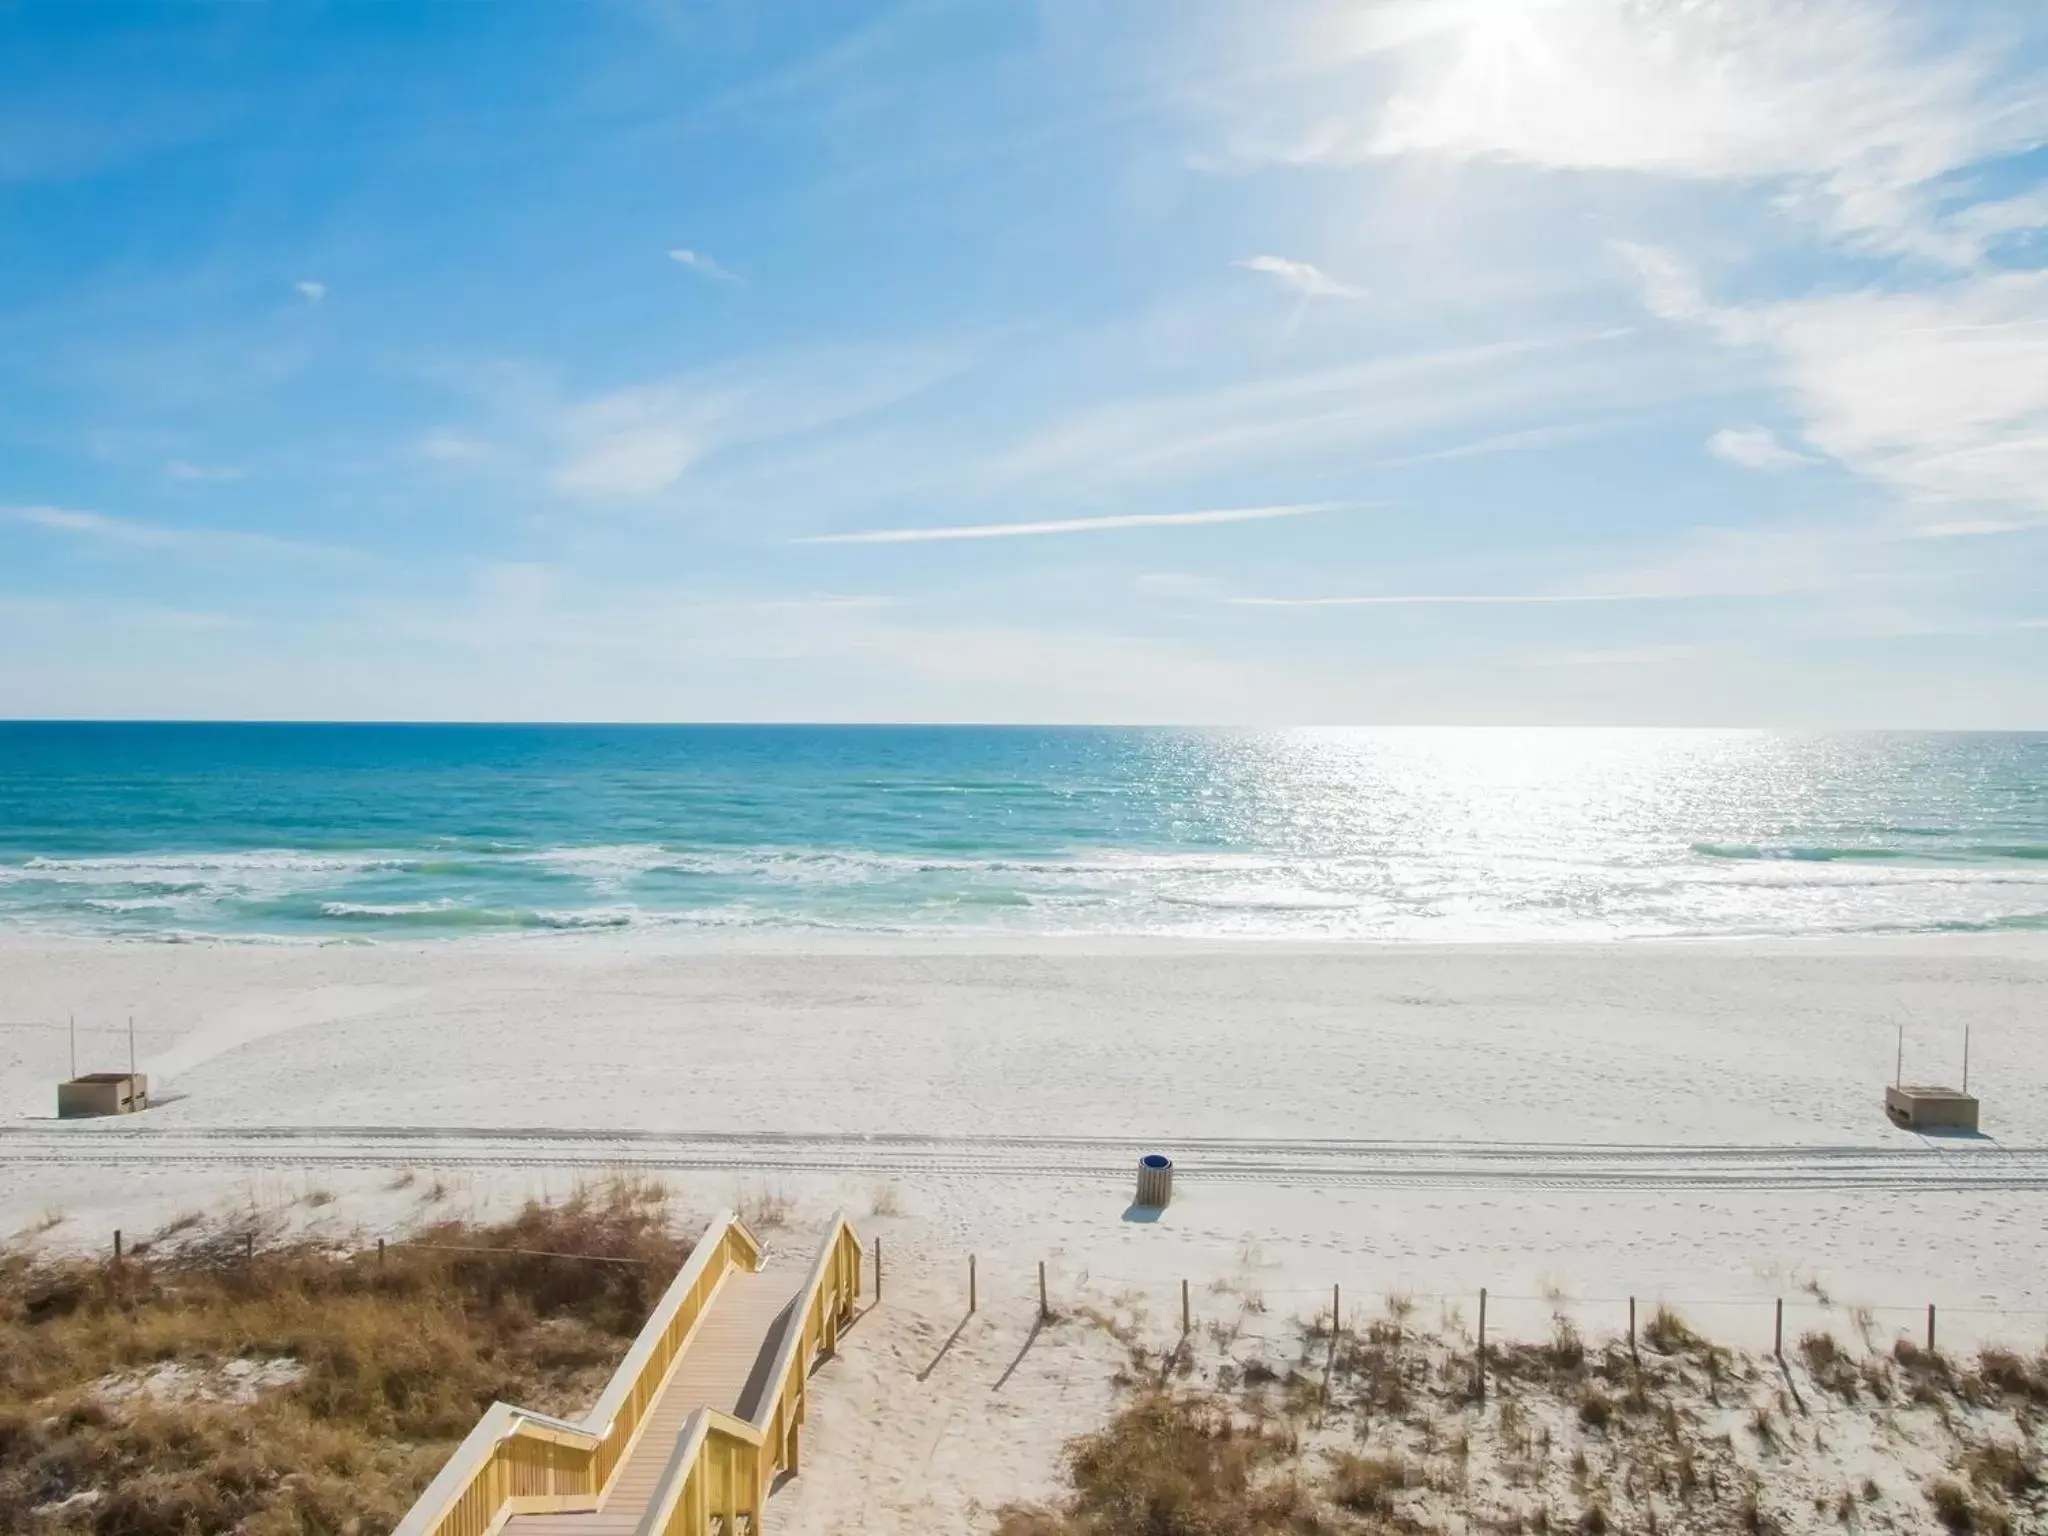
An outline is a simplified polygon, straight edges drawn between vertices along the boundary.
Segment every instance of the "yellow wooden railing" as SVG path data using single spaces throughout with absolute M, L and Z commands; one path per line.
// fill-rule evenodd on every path
M 761 1263 L 761 1244 L 729 1210 L 714 1219 L 662 1297 L 594 1409 L 579 1423 L 567 1422 L 501 1402 L 493 1404 L 393 1532 L 393 1536 L 487 1536 L 506 1514 L 599 1509 L 677 1358 L 682 1353 L 722 1281 L 732 1270 L 756 1271 Z
M 809 1375 L 818 1355 L 835 1351 L 841 1330 L 853 1319 L 860 1290 L 863 1255 L 859 1237 L 843 1215 L 837 1218 L 798 1296 L 764 1389 L 750 1421 L 702 1407 L 692 1413 L 635 1536 L 760 1536 L 768 1492 L 779 1473 L 798 1470 L 802 1429 L 807 1417 Z

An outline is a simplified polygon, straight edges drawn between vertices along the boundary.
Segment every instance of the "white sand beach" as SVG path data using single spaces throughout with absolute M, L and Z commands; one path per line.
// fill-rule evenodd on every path
M 2048 1306 L 2035 1245 L 2048 1161 L 2048 943 L 2018 938 L 1489 948 L 910 943 L 705 948 L 578 940 L 371 946 L 113 943 L 12 938 L 0 945 L 0 1221 L 19 1227 L 60 1206 L 81 1236 L 224 1193 L 241 1181 L 318 1172 L 350 1215 L 356 1190 L 399 1164 L 459 1169 L 482 1190 L 523 1193 L 577 1170 L 644 1164 L 714 1202 L 748 1179 L 860 1207 L 877 1181 L 894 1182 L 933 1240 L 1041 1253 L 1053 1239 L 1079 1263 L 1180 1265 L 1256 1242 L 1291 1275 L 1431 1290 L 1564 1288 L 1751 1295 L 1796 1272 L 1863 1299 Z M 124 1066 L 129 1015 L 160 1106 L 132 1122 L 54 1123 L 54 1084 L 67 1068 L 65 1018 L 78 1018 L 82 1069 Z M 1956 1080 L 1967 1024 L 1984 1137 L 1933 1140 L 1894 1129 L 1880 1111 L 1903 1024 L 1908 1079 Z M 1182 1184 L 1172 1219 L 1142 1233 L 1120 1220 L 1138 1148 L 1176 1155 Z
M 321 946 L 96 942 L 9 937 L 0 950 L 0 1225 L 50 1227 L 39 1240 L 91 1248 L 228 1200 L 270 1203 L 335 1234 L 393 1229 L 418 1215 L 425 1178 L 395 1190 L 394 1170 L 431 1172 L 453 1202 L 492 1208 L 625 1166 L 666 1178 L 691 1208 L 749 1204 L 786 1222 L 787 1247 L 840 1205 L 888 1248 L 888 1297 L 820 1389 L 819 1453 L 779 1516 L 820 1531 L 891 1477 L 890 1508 L 961 1527 L 983 1501 L 1045 1492 L 1060 1443 L 1107 1407 L 1117 1348 L 1100 1332 L 1031 1335 L 1039 1261 L 1061 1308 L 1096 1307 L 1175 1327 L 1183 1278 L 1200 1314 L 1255 1296 L 1276 1320 L 1325 1307 L 1333 1283 L 1362 1309 L 1397 1291 L 1453 1314 L 1488 1286 L 1497 1330 L 1539 1332 L 1566 1309 L 1594 1336 L 1622 1327 L 1626 1297 L 1669 1301 L 1724 1343 L 1767 1346 L 1776 1298 L 1805 1326 L 1871 1307 L 1881 1330 L 1919 1331 L 1927 1302 L 1941 1307 L 1945 1341 L 2039 1338 L 2048 1320 L 2041 1242 L 2048 1197 L 2048 941 L 1958 938 L 1482 948 L 884 942 L 651 947 L 643 940 Z M 1903 1024 L 1908 1079 L 1955 1081 L 1967 1024 L 1984 1135 L 1934 1140 L 1893 1129 L 1881 1109 Z M 129 1014 L 159 1105 L 129 1122 L 51 1120 L 74 1013 L 83 1070 L 124 1065 Z M 1151 1148 L 1177 1158 L 1175 1202 L 1158 1222 L 1126 1220 L 1136 1156 Z M 934 1364 L 963 1309 L 968 1255 L 978 1259 L 983 1309 Z M 872 1408 L 916 1383 L 923 1408 L 889 1430 Z M 859 1457 L 833 1461 L 830 1443 L 880 1435 Z M 970 1430 L 1000 1424 L 1001 1455 Z

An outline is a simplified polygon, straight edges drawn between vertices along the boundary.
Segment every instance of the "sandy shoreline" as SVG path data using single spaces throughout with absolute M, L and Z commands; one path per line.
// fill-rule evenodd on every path
M 439 1166 L 483 1204 L 551 1190 L 604 1165 L 659 1171 L 706 1209 L 768 1184 L 814 1214 L 895 1187 L 904 1243 L 1041 1257 L 1138 1282 L 1263 1268 L 1267 1284 L 1523 1294 L 1766 1296 L 1807 1281 L 1844 1304 L 1929 1299 L 2007 1309 L 2048 1307 L 2038 1238 L 2048 1198 L 2048 940 L 2030 936 L 1592 945 L 1398 946 L 872 940 L 850 947 L 463 942 L 331 947 L 113 942 L 0 939 L 0 1225 L 17 1230 L 58 1209 L 81 1243 L 116 1225 L 143 1232 L 181 1210 L 244 1194 L 288 1202 L 316 1182 L 339 1197 L 318 1219 L 377 1227 L 407 1215 L 382 1186 L 397 1165 Z M 121 1064 L 129 1013 L 164 1104 L 132 1125 L 58 1125 L 47 1118 L 65 1059 L 65 1015 L 81 1020 L 83 1068 Z M 1932 1144 L 1891 1128 L 1879 1109 L 1903 1022 L 1909 1076 L 1953 1078 L 1967 1022 L 1986 1139 Z M 1181 1155 L 1185 1194 L 1155 1230 L 1120 1221 L 1134 1150 L 1153 1145 Z
M 1060 1443 L 1107 1413 L 1122 1346 L 1097 1326 L 1034 1327 L 1037 1264 L 1068 1316 L 1109 1316 L 1166 1348 L 1187 1280 L 1196 1320 L 1283 1333 L 1341 1287 L 1362 1317 L 1396 1293 L 1455 1325 L 1487 1285 L 1497 1336 L 1542 1336 L 1563 1312 L 1595 1339 L 1623 1327 L 1627 1297 L 1673 1303 L 1710 1338 L 1761 1350 L 1782 1297 L 1790 1332 L 1917 1334 L 1936 1300 L 1948 1344 L 1996 1338 L 2034 1346 L 2048 1323 L 2048 936 L 1476 946 L 866 940 L 841 944 L 652 944 L 608 939 L 316 946 L 49 940 L 0 938 L 0 1228 L 88 1251 L 191 1211 L 247 1203 L 346 1243 L 453 1209 L 489 1211 L 623 1168 L 663 1177 L 688 1211 L 734 1204 L 781 1216 L 770 1246 L 802 1254 L 812 1225 L 842 1206 L 889 1247 L 889 1300 L 819 1380 L 816 1457 L 777 1504 L 780 1529 L 837 1531 L 856 1508 L 883 1529 L 983 1529 L 993 1504 L 1054 1491 Z M 1953 1077 L 1967 1022 L 1986 1137 L 1934 1143 L 1891 1128 L 1879 1107 L 1903 1022 L 1909 1077 Z M 81 1068 L 121 1065 L 129 1013 L 163 1104 L 133 1121 L 60 1124 L 49 1118 L 71 1013 L 81 1021 Z M 1174 1152 L 1182 1170 L 1174 1205 L 1154 1224 L 1124 1220 L 1139 1148 Z M 963 1321 L 966 1255 L 978 1256 L 982 1311 Z

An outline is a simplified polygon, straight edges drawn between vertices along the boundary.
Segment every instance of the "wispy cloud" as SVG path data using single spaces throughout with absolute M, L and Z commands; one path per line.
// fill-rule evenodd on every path
M 439 428 L 428 432 L 415 443 L 414 450 L 420 457 L 439 463 L 480 463 L 493 457 L 494 450 L 489 442 L 475 435 L 449 428 Z
M 299 557 L 335 558 L 346 554 L 343 550 L 249 531 L 179 528 L 78 509 L 33 505 L 0 507 L 0 520 L 106 546 L 163 552 L 264 554 Z
M 84 620 L 102 631 L 124 627 L 153 628 L 188 633 L 207 633 L 248 628 L 249 621 L 239 616 L 216 611 L 167 608 L 105 600 L 88 601 L 44 599 L 17 599 L 0 596 L 0 618 L 35 620 Z
M 800 544 L 891 544 L 1028 537 L 1107 532 L 1128 529 L 1234 524 L 1297 517 L 1331 511 L 1354 503 L 1326 502 L 1147 514 L 1128 514 L 1054 520 L 913 528 L 880 529 L 802 537 L 791 541 Z
M 705 253 L 685 248 L 673 248 L 667 253 L 670 260 L 706 277 L 723 282 L 739 282 L 743 280 L 738 275 Z
M 1376 460 L 1376 466 L 1385 468 L 1405 467 L 1506 453 L 1537 451 L 1545 448 L 1588 439 L 1615 430 L 1622 424 L 1616 421 L 1563 423 L 1496 434 L 1439 449 Z
M 1686 591 L 1652 592 L 1600 592 L 1552 594 L 1371 594 L 1292 597 L 1278 596 L 1231 596 L 1223 601 L 1236 606 L 1288 608 L 1482 606 L 1542 606 L 1660 602 L 1753 597 L 1766 594 L 1735 590 L 1716 592 Z
M 1720 429 L 1707 440 L 1706 451 L 1715 457 L 1744 468 L 1762 471 L 1784 470 L 1813 462 L 1809 457 L 1785 446 L 1768 429 L 1757 427 Z
M 294 284 L 295 290 L 311 304 L 320 304 L 328 294 L 327 285 L 323 282 L 311 280 L 302 280 Z
M 1299 468 L 1318 454 L 1355 453 L 1365 445 L 1526 416 L 1533 409 L 1637 409 L 1660 398 L 1673 384 L 1650 350 L 1654 340 L 1628 327 L 1604 327 L 1372 357 L 1362 361 L 1249 378 L 1208 390 L 1134 396 L 1093 405 L 1037 429 L 1006 451 L 979 458 L 971 467 L 975 485 L 1066 483 L 1085 493 L 1111 483 L 1125 486 L 1188 479 L 1221 466 Z
M 1613 240 L 1608 246 L 1633 272 L 1640 286 L 1645 307 L 1658 318 L 1676 321 L 1699 319 L 1709 313 L 1709 306 L 1696 273 L 1673 253 L 1662 248 L 1629 241 Z
M 729 406 L 718 394 L 695 391 L 678 384 L 649 384 L 620 390 L 571 408 L 560 425 L 567 449 L 553 479 L 558 489 L 574 496 L 603 500 L 642 498 L 672 488 L 709 447 L 713 430 Z
M 184 461 L 173 460 L 166 465 L 164 472 L 169 479 L 190 482 L 233 481 L 245 478 L 245 472 L 239 468 L 228 466 L 203 466 Z
M 1989 158 L 2030 148 L 2048 132 L 2048 100 L 2037 58 L 2002 44 L 1993 27 L 1943 29 L 1936 10 L 1865 0 L 1719 0 L 1711 4 L 1622 4 L 1612 0 L 1537 0 L 1527 4 L 1393 0 L 1352 18 L 1334 58 L 1307 62 L 1236 132 L 1238 160 L 1349 163 L 1408 156 L 1645 173 L 1686 180 L 1780 183 L 1789 209 L 1810 212 L 1837 235 L 1863 245 L 1966 260 L 1992 231 L 1951 232 L 1935 189 L 1946 175 Z M 2006 210 L 2005 221 L 2038 221 L 2032 205 Z
M 1864 292 L 1749 306 L 1717 307 L 1704 302 L 1693 316 L 1732 347 L 1764 358 L 1803 424 L 1803 438 L 1824 454 L 1914 503 L 1981 506 L 2023 511 L 2027 522 L 2048 521 L 2048 271 L 1995 273 L 1963 278 L 1920 293 Z M 1709 445 L 1715 452 L 1756 467 L 1780 467 L 1782 447 L 1752 434 L 1723 432 Z
M 1238 268 L 1265 274 L 1298 293 L 1310 297 L 1358 297 L 1359 290 L 1332 277 L 1313 264 L 1275 255 L 1256 255 L 1232 263 Z
M 557 491 L 588 501 L 644 501 L 675 489 L 701 462 L 716 454 L 753 444 L 792 441 L 898 405 L 960 371 L 968 356 L 961 347 L 909 346 L 869 348 L 825 348 L 743 359 L 689 374 L 632 385 L 561 406 L 526 427 L 552 438 L 555 456 L 551 479 Z

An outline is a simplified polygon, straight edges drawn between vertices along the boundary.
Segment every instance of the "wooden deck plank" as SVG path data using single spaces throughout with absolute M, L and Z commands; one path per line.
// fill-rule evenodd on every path
M 592 1512 L 514 1515 L 503 1526 L 504 1536 L 633 1536 L 656 1490 L 688 1416 L 702 1406 L 745 1418 L 756 1408 L 768 1365 L 777 1349 L 803 1273 L 792 1266 L 729 1274 L 723 1281 L 649 1412 L 646 1427 L 615 1479 L 604 1509 Z

